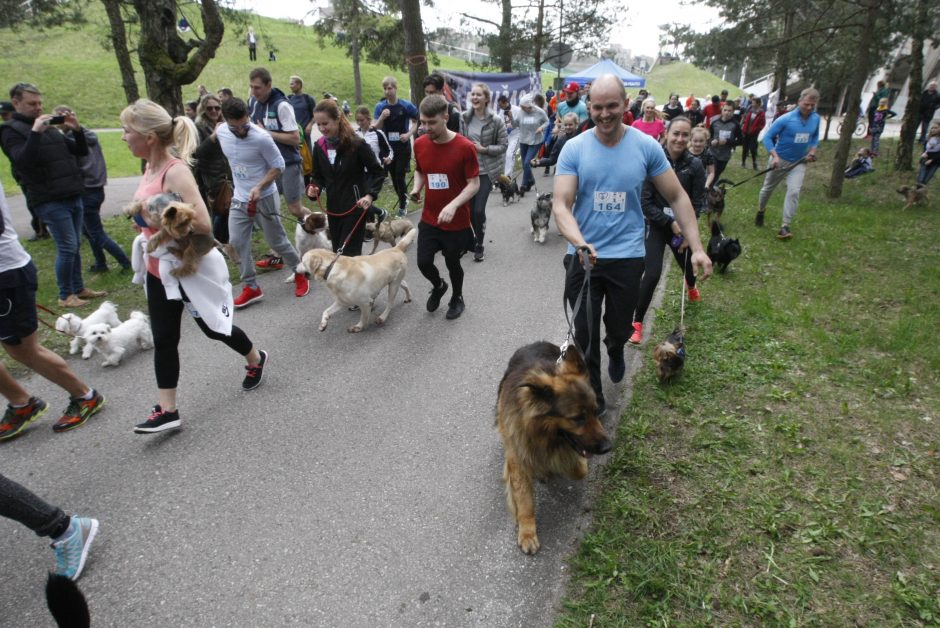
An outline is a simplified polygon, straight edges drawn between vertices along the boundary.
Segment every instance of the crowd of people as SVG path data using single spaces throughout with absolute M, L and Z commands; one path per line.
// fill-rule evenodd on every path
M 587 86 L 571 81 L 560 90 L 523 95 L 517 106 L 482 82 L 471 85 L 465 109 L 445 97 L 445 77 L 433 73 L 423 82 L 425 97 L 417 105 L 398 96 L 398 82 L 391 75 L 382 81 L 384 98 L 375 105 L 350 111 L 330 95 L 318 101 L 305 92 L 302 77 L 290 76 L 288 94 L 275 87 L 269 70 L 259 67 L 248 73 L 249 93 L 245 101 L 225 87 L 212 94 L 200 85 L 200 98 L 179 117 L 143 98 L 121 111 L 122 136 L 131 154 L 146 165 L 134 198 L 144 204 L 137 228 L 144 243 L 159 231 L 159 199 L 171 194 L 194 209 L 193 232 L 225 243 L 244 283 L 240 295 L 233 295 L 224 254 L 214 247 L 200 259 L 194 276 L 170 279 L 168 256 L 145 252 L 139 280 L 144 284 L 153 337 L 157 403 L 133 431 L 149 435 L 182 426 L 177 397 L 181 368 L 178 348 L 184 309 L 206 337 L 230 347 L 245 360 L 244 391 L 259 388 L 269 358 L 234 321 L 234 311 L 262 300 L 257 269 L 297 268 L 300 258 L 282 223 L 281 194 L 293 219 L 302 222 L 310 211 L 303 198 L 318 203 L 326 213 L 336 255 L 361 256 L 366 221 L 381 223 L 390 213 L 375 206 L 386 179 L 393 183 L 397 216 L 406 216 L 409 202 L 420 204 L 416 265 L 431 286 L 425 309 L 435 313 L 449 291 L 446 320 L 458 319 L 465 312 L 463 255 L 472 253 L 474 262 L 485 261 L 486 205 L 491 192 L 500 178 L 520 176 L 523 193 L 536 186 L 535 169 L 554 167 L 552 212 L 566 241 L 564 295 L 573 307 L 591 265 L 590 308 L 581 308 L 574 320 L 575 340 L 584 352 L 600 415 L 606 410 L 600 367 L 603 336 L 611 382 L 625 377 L 624 346 L 643 342 L 643 321 L 659 279 L 666 247 L 676 259 L 690 301 L 701 300 L 698 283 L 712 272 L 699 235 L 697 217 L 708 208 L 705 191 L 719 184 L 736 148 L 741 147 L 741 166 L 757 168 L 761 134 L 769 158 L 754 224 L 763 226 L 767 204 L 776 187 L 785 180 L 787 191 L 778 239 L 789 239 L 807 163 L 814 161 L 819 138 L 818 91 L 806 88 L 793 108 L 769 117 L 760 97 L 729 98 L 727 92 L 707 98 L 705 106 L 691 93 L 683 105 L 676 93 L 660 108 L 645 89 L 632 101 L 619 78 L 606 74 Z M 25 194 L 38 238 L 46 227 L 56 245 L 55 275 L 61 308 L 78 307 L 105 294 L 83 286 L 79 245 L 83 232 L 96 259 L 91 272 L 107 271 L 106 251 L 124 269 L 133 261 L 106 233 L 99 216 L 107 174 L 96 135 L 80 125 L 74 109 L 63 105 L 44 115 L 41 91 L 34 85 L 20 82 L 11 89 L 12 119 L 0 128 L 0 143 Z M 105 397 L 76 377 L 64 360 L 38 343 L 35 293 L 38 283 L 36 268 L 18 238 L 0 188 L 0 289 L 8 312 L 0 315 L 0 341 L 9 355 L 67 391 L 70 403 L 52 429 L 63 432 L 80 426 L 104 407 Z M 98 525 L 94 519 L 69 516 L 19 485 L 0 475 L 0 512 L 53 539 L 62 573 L 77 578 Z M 45 402 L 31 395 L 0 366 L 0 391 L 10 403 L 0 425 L 0 441 L 15 437 L 47 410 Z M 940 164 L 940 125 L 930 126 L 920 178 L 928 182 Z M 866 168 L 877 151 L 878 127 L 892 112 L 881 102 L 872 117 L 873 146 L 853 167 Z M 255 262 L 250 241 L 260 229 L 272 253 Z M 309 279 L 302 273 L 292 273 L 295 298 L 309 293 Z M 447 271 L 446 281 L 434 262 L 439 252 Z M 312 142 L 314 124 L 321 137 Z

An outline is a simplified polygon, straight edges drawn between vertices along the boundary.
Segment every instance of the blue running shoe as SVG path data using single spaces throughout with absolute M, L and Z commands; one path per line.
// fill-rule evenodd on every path
M 99 523 L 96 519 L 72 516 L 66 538 L 51 544 L 57 562 L 55 574 L 67 577 L 73 581 L 77 580 L 83 569 L 89 549 L 98 531 Z

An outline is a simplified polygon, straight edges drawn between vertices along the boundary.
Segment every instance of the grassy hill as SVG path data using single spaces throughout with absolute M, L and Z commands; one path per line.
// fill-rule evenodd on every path
M 658 105 L 665 104 L 668 100 L 670 93 L 679 93 L 680 101 L 683 105 L 690 92 L 695 94 L 699 98 L 703 98 L 707 95 L 719 94 L 721 90 L 726 89 L 733 98 L 741 92 L 736 85 L 726 82 L 710 72 L 698 68 L 691 64 L 682 62 L 676 62 L 666 65 L 658 65 L 647 75 L 647 88 L 654 97 Z

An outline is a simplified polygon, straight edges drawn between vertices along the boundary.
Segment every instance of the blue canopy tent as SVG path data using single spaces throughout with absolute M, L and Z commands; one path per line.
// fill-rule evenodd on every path
M 634 88 L 645 87 L 645 78 L 631 73 L 621 67 L 609 59 L 603 59 L 594 65 L 578 73 L 565 78 L 566 83 L 572 81 L 576 82 L 583 86 L 586 83 L 591 83 L 600 76 L 606 74 L 613 74 L 621 79 L 625 87 Z

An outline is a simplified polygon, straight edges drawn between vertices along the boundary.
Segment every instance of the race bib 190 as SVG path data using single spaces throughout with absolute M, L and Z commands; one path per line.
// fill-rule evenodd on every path
M 445 174 L 428 174 L 428 188 L 432 190 L 444 190 L 449 189 L 449 185 L 448 176 Z
M 625 212 L 626 192 L 594 192 L 594 211 L 605 212 Z
M 809 142 L 810 134 L 808 133 L 796 133 L 794 139 L 794 143 L 800 144 Z

